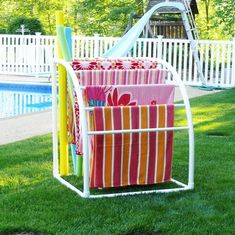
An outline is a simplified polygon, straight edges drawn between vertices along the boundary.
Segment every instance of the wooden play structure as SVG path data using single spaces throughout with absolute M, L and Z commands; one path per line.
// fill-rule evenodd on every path
M 149 22 L 149 28 L 147 32 L 142 36 L 148 37 L 155 38 L 160 35 L 166 38 L 179 39 L 183 39 L 187 38 L 187 33 L 185 30 L 184 24 L 180 15 L 180 11 L 173 7 L 165 7 L 158 11 L 158 13 L 153 15 L 150 19 Z M 163 0 L 149 0 L 147 5 L 146 12 L 148 12 L 151 8 L 160 3 L 167 2 L 179 2 L 184 4 L 186 2 L 183 0 L 171 0 L 167 1 Z M 195 19 L 195 15 L 199 13 L 196 0 L 189 0 L 189 6 L 192 13 L 193 18 Z M 134 22 L 142 17 L 142 15 L 133 13 L 130 15 L 130 19 L 126 32 L 133 26 Z

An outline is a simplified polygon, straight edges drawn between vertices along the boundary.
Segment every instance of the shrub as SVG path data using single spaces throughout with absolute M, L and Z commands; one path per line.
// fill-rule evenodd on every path
M 12 34 L 16 34 L 16 30 L 20 28 L 22 24 L 26 26 L 24 27 L 30 30 L 29 34 L 35 34 L 35 32 L 41 32 L 42 34 L 44 33 L 42 25 L 40 21 L 36 18 L 30 18 L 22 16 L 21 16 L 13 19 L 9 24 L 7 29 L 7 33 Z
M 0 34 L 6 34 L 7 29 L 5 28 L 0 28 Z

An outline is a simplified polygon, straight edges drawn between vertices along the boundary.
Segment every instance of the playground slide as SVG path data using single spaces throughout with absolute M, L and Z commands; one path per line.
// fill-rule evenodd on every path
M 148 22 L 154 12 L 161 8 L 169 7 L 173 7 L 178 9 L 181 11 L 185 11 L 185 7 L 182 3 L 170 2 L 163 2 L 165 3 L 160 3 L 151 8 L 125 35 L 117 42 L 117 44 L 104 54 L 102 57 L 123 57 L 127 56 L 127 54 L 132 48 L 139 37 L 145 26 Z

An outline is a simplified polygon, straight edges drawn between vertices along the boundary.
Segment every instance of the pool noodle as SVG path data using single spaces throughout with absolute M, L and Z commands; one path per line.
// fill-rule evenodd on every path
M 72 31 L 71 29 L 66 30 L 63 26 L 57 26 L 56 28 L 57 34 L 61 47 L 63 55 L 65 61 L 71 61 L 72 59 L 72 51 L 71 53 L 72 47 L 72 34 L 71 36 Z M 74 94 L 73 85 L 71 80 L 69 76 L 68 75 L 68 79 L 69 97 L 72 102 L 73 105 L 74 103 Z M 81 177 L 82 175 L 82 158 L 81 156 L 77 156 L 78 172 L 78 176 Z M 77 157 L 73 155 L 74 153 L 72 152 L 72 157 L 74 158 Z
M 82 177 L 82 165 L 83 161 L 82 156 L 78 155 L 76 155 L 76 146 L 72 145 L 71 148 L 74 151 L 71 151 L 72 155 L 73 162 L 74 166 L 74 172 L 78 177 Z M 69 27 L 65 27 L 64 30 L 65 35 L 67 43 L 66 46 L 67 44 L 68 50 L 69 48 L 70 58 L 68 59 L 72 60 L 73 56 L 72 51 L 72 29 Z M 74 105 L 74 98 L 73 85 L 72 85 L 70 77 L 68 75 L 69 79 L 69 92 L 72 103 L 73 107 Z M 74 121 L 75 119 L 77 117 L 74 117 Z M 75 147 L 75 151 L 74 149 Z
M 57 26 L 56 28 L 58 40 L 61 46 L 62 51 L 64 60 L 67 61 L 71 61 L 72 59 L 70 51 L 66 37 L 65 32 L 65 28 L 62 26 Z M 72 82 L 69 76 L 68 77 L 68 83 L 69 93 L 72 103 L 73 105 L 74 103 L 73 86 Z M 72 41 L 73 40 L 69 41 L 72 42 Z
M 73 58 L 72 49 L 72 28 L 70 27 L 65 27 L 65 30 L 64 28 L 66 38 L 69 51 L 70 55 L 70 58 Z
M 63 176 L 68 176 L 69 172 L 68 155 L 68 145 L 67 124 L 67 87 L 66 76 L 67 78 L 66 69 L 61 65 L 58 66 L 58 70 L 59 78 L 58 76 L 59 84 L 59 95 L 60 107 L 59 112 L 60 116 L 59 120 L 60 130 L 59 136 L 60 140 L 60 175 Z M 57 11 L 56 14 L 56 23 L 57 27 L 62 26 L 64 23 L 63 11 Z M 60 42 L 58 42 L 58 57 L 62 59 L 63 59 L 63 57 L 62 46 Z

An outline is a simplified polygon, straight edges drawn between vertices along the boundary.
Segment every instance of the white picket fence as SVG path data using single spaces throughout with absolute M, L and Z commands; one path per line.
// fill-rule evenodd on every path
M 14 35 L 0 35 L 0 74 L 30 75 L 35 75 L 35 76 L 47 74 L 51 73 L 51 66 L 52 58 L 56 56 L 56 37 L 52 36 L 41 36 L 39 32 L 35 36 L 27 35 L 28 36 Z M 163 39 L 160 35 L 157 39 L 142 38 L 138 39 L 128 56 L 136 57 L 159 58 L 166 60 L 175 67 L 181 76 L 184 83 L 190 85 L 200 85 L 200 83 L 196 68 L 188 40 L 172 39 Z M 224 87 L 235 87 L 235 39 L 231 41 L 219 41 L 203 40 L 199 41 L 199 52 L 204 75 L 208 83 L 212 85 Z M 75 58 L 89 58 L 101 56 L 119 40 L 119 38 L 103 37 L 96 35 L 92 37 L 83 37 L 77 36 L 73 37 L 73 53 Z

